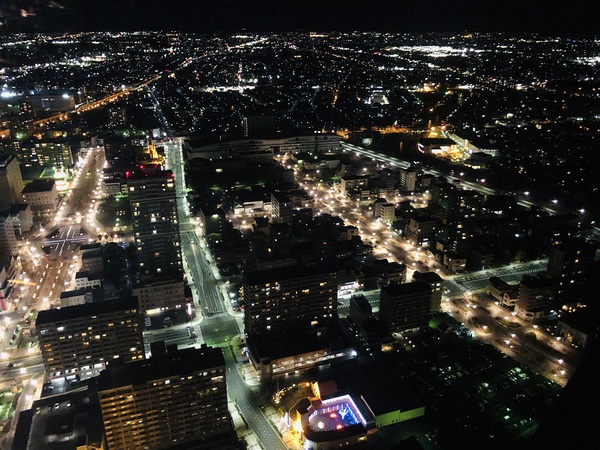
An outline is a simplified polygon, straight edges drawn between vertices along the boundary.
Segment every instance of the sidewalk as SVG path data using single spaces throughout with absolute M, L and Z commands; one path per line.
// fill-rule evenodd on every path
M 252 429 L 246 426 L 246 423 L 239 411 L 235 402 L 228 398 L 228 407 L 236 434 L 240 441 L 245 442 L 247 450 L 265 450 L 261 444 L 259 439 Z

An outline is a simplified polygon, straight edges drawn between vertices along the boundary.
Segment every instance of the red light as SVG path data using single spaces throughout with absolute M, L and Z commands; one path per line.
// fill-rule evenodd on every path
M 128 171 L 126 173 L 126 177 L 129 178 L 129 177 L 131 173 L 132 172 Z
M 145 168 L 143 167 L 145 166 L 141 165 L 138 167 L 143 170 Z

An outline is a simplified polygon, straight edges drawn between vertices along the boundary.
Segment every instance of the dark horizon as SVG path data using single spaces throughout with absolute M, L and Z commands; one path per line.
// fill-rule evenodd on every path
M 200 2 L 192 0 L 174 0 L 168 3 L 157 0 L 112 0 L 92 1 L 60 0 L 54 1 L 42 0 L 32 1 L 0 0 L 1 33 L 23 32 L 114 31 L 175 31 L 204 33 L 261 32 L 331 32 L 372 31 L 408 33 L 431 32 L 486 32 L 533 33 L 550 35 L 573 36 L 598 34 L 595 21 L 589 10 L 589 2 L 578 0 L 567 3 L 511 0 L 504 2 L 465 0 L 451 0 L 443 2 L 432 0 L 393 2 L 378 0 L 353 6 L 348 3 L 334 2 L 324 3 L 315 1 L 287 3 L 270 0 L 263 2 L 244 2 L 240 0 L 225 0 L 221 2 Z

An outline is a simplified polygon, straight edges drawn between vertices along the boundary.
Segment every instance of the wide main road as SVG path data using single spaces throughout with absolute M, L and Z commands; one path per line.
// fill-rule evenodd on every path
M 287 447 L 278 434 L 274 432 L 273 428 L 268 420 L 257 405 L 254 395 L 251 389 L 242 379 L 236 367 L 237 360 L 231 348 L 224 348 L 224 353 L 227 369 L 227 387 L 229 397 L 233 400 L 244 419 L 257 436 L 262 448 L 269 450 L 287 450 Z
M 185 184 L 182 140 L 179 137 L 165 146 L 167 158 L 166 167 L 173 172 L 176 184 L 179 220 L 183 255 L 187 264 L 187 278 L 196 294 L 196 312 L 205 317 L 200 323 L 201 333 L 207 343 L 220 344 L 230 341 L 234 336 L 241 335 L 236 318 L 229 315 L 222 288 L 222 283 L 204 241 L 199 238 L 197 224 L 194 220 L 190 218 L 186 195 L 187 191 Z
M 197 311 L 206 316 L 227 313 L 220 289 L 220 283 L 216 278 L 218 272 L 211 267 L 210 257 L 206 252 L 206 248 L 198 236 L 196 220 L 190 220 L 190 212 L 187 200 L 187 189 L 185 185 L 184 166 L 181 138 L 166 144 L 166 167 L 173 172 L 175 180 L 181 240 L 183 255 L 187 263 L 188 282 L 197 294 Z
M 176 139 L 170 143 L 166 143 L 166 167 L 174 173 L 176 184 L 182 247 L 188 270 L 188 280 L 197 294 L 197 318 L 203 316 L 202 321 L 193 320 L 191 326 L 200 328 L 198 335 L 209 346 L 222 347 L 228 371 L 227 375 L 228 395 L 232 398 L 247 424 L 257 436 L 264 448 L 271 450 L 288 450 L 286 446 L 259 406 L 251 389 L 242 379 L 238 370 L 238 362 L 230 345 L 241 333 L 237 318 L 229 314 L 223 293 L 221 280 L 217 279 L 218 273 L 210 261 L 204 241 L 199 238 L 195 221 L 190 219 L 186 196 L 187 191 L 184 181 L 184 168 L 181 139 Z M 171 332 L 170 339 L 190 340 L 182 330 Z M 158 330 L 151 339 L 162 339 L 163 330 Z
M 220 292 L 220 282 L 215 279 L 214 273 L 210 264 L 206 259 L 203 249 L 203 245 L 197 234 L 193 231 L 183 231 L 181 234 L 183 248 L 191 275 L 188 279 L 190 286 L 196 289 L 202 314 L 207 317 L 226 313 L 226 309 L 223 301 L 223 297 Z

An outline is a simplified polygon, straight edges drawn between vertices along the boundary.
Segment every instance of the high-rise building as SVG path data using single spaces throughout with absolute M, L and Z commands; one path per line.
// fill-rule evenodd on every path
M 277 223 L 287 223 L 291 222 L 293 211 L 292 202 L 288 195 L 283 192 L 278 191 L 271 194 L 271 221 Z
M 384 187 L 393 188 L 398 184 L 400 177 L 398 170 L 386 168 L 384 168 L 379 172 L 380 178 L 380 184 L 379 182 L 380 187 Z
M 177 277 L 170 276 L 166 277 L 156 276 L 151 280 L 139 285 L 135 284 L 132 290 L 133 295 L 138 298 L 139 310 L 141 315 L 155 314 L 169 310 L 178 309 L 183 309 L 186 305 L 186 286 L 181 272 Z
M 98 243 L 90 243 L 88 244 L 83 244 L 80 246 L 81 264 L 81 270 L 87 271 L 91 273 L 104 273 L 104 264 L 103 251 L 102 244 Z
M 9 266 L 12 258 L 18 255 L 18 248 L 12 220 L 10 215 L 0 215 L 0 266 Z
M 72 167 L 74 163 L 73 155 L 70 144 L 66 139 L 62 138 L 54 140 L 40 140 L 34 139 L 21 143 L 19 158 L 23 161 L 23 165 L 27 167 L 53 167 L 57 168 Z
M 381 288 L 380 293 L 380 302 L 379 319 L 386 329 L 391 332 L 407 330 L 420 327 L 427 325 L 431 317 L 434 303 L 431 285 L 424 281 L 416 281 L 411 283 L 393 284 Z
M 24 232 L 30 231 L 33 226 L 33 213 L 31 209 L 30 205 L 24 203 L 20 203 L 12 206 L 9 211 L 13 223 L 13 227 L 17 236 L 22 236 Z
M 60 377 L 85 379 L 98 374 L 113 359 L 120 358 L 126 361 L 136 361 L 144 358 L 144 344 L 139 322 L 136 297 L 131 297 L 124 299 L 90 303 L 63 308 L 40 311 L 36 321 L 36 331 L 39 341 L 47 379 Z
M 484 196 L 476 191 L 464 189 L 456 189 L 450 193 L 448 208 L 446 212 L 446 224 L 450 225 L 452 230 L 454 231 L 453 235 L 459 240 L 462 235 L 466 223 L 479 216 L 484 200 Z
M 484 195 L 474 190 L 464 189 L 454 184 L 444 182 L 433 185 L 432 192 L 432 202 L 437 204 L 440 208 L 439 217 L 443 223 L 448 226 L 449 237 L 454 244 L 452 250 L 457 250 L 458 246 L 457 242 L 469 237 L 476 219 L 479 217 L 485 199 Z
M 399 172 L 400 186 L 401 190 L 406 191 L 412 192 L 416 189 L 417 175 L 418 173 L 416 169 L 412 168 L 408 168 L 404 169 L 400 169 Z
M 150 279 L 156 274 L 174 273 L 182 271 L 181 237 L 179 228 L 175 181 L 173 173 L 154 167 L 141 166 L 139 170 L 128 174 L 127 181 L 132 220 L 132 225 L 137 255 L 139 275 L 142 281 Z
M 267 133 L 272 133 L 275 128 L 275 120 L 273 114 L 251 114 L 243 116 L 242 121 L 243 133 L 244 137 L 255 136 Z
M 222 350 L 204 345 L 200 349 L 191 348 L 178 350 L 176 345 L 164 349 L 164 342 L 153 343 L 151 359 L 128 363 L 116 361 L 100 374 L 96 380 L 105 432 L 105 441 L 107 450 L 153 449 L 206 450 L 226 450 L 238 448 L 227 405 L 226 368 Z
M 427 214 L 414 214 L 409 220 L 407 238 L 415 243 L 415 245 L 421 245 L 428 246 L 433 243 L 435 243 L 436 234 L 438 230 L 438 220 Z
M 15 271 L 15 265 L 10 266 L 2 265 L 0 264 L 0 311 L 6 311 L 8 307 L 8 301 L 10 294 L 13 289 L 14 285 L 13 279 Z
M 5 211 L 11 208 L 13 205 L 23 203 L 23 198 L 22 193 L 24 186 L 18 160 L 13 156 L 4 156 L 0 155 L 0 194 L 0 211 Z
M 558 281 L 557 294 L 557 301 L 562 305 L 574 305 L 578 303 L 585 303 L 586 286 L 590 279 L 590 273 L 594 264 L 597 247 L 579 238 L 567 238 L 556 244 L 552 247 L 549 255 L 547 269 L 547 276 Z
M 380 221 L 386 224 L 391 224 L 395 222 L 396 216 L 396 206 L 392 203 L 388 203 L 381 205 L 380 214 Z
M 515 312 L 518 317 L 526 321 L 534 322 L 546 319 L 550 312 L 557 306 L 556 301 L 557 281 L 547 277 L 539 277 L 524 275 L 519 286 L 518 298 L 515 307 Z
M 249 336 L 283 328 L 290 325 L 304 324 L 308 325 L 329 319 L 336 315 L 337 307 L 337 268 L 333 267 L 324 268 L 295 266 L 278 268 L 252 272 L 245 272 L 243 276 L 243 293 L 245 333 Z
M 29 204 L 35 219 L 43 221 L 49 220 L 56 212 L 60 200 L 56 184 L 54 180 L 41 179 L 37 179 L 25 185 L 23 192 L 25 203 Z
M 421 272 L 415 271 L 413 274 L 413 281 L 423 281 L 429 284 L 432 290 L 431 297 L 431 315 L 435 314 L 439 312 L 441 308 L 441 304 L 443 288 L 443 279 L 435 272 Z

